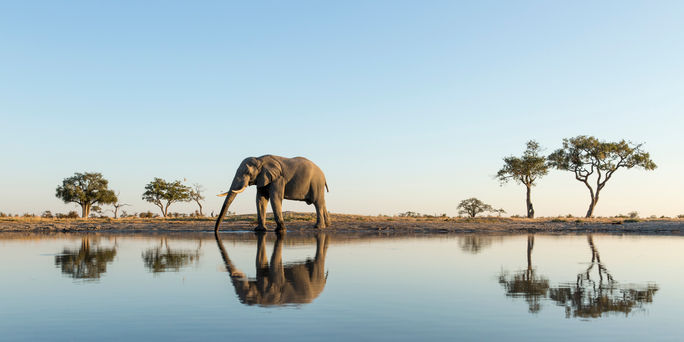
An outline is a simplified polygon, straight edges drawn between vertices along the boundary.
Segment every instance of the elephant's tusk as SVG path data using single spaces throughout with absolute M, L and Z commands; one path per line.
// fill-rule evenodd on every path
M 240 190 L 231 190 L 231 192 L 233 192 L 237 194 L 241 193 L 242 192 L 247 188 L 245 187 Z
M 226 193 L 218 194 L 217 197 L 223 197 L 227 196 L 229 192 L 224 192 Z

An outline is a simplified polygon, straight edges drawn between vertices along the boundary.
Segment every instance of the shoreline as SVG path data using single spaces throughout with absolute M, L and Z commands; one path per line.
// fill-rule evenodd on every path
M 308 234 L 323 232 L 339 235 L 375 234 L 388 235 L 453 234 L 584 234 L 593 233 L 627 235 L 659 235 L 684 236 L 684 220 L 672 219 L 654 219 L 638 220 L 607 218 L 587 219 L 572 219 L 550 218 L 533 219 L 488 217 L 478 218 L 384 218 L 351 216 L 334 218 L 330 228 L 316 229 L 310 220 L 294 220 L 286 223 L 287 233 Z M 214 218 L 181 219 L 113 219 L 109 218 L 87 219 L 4 218 L 0 220 L 0 233 L 89 233 L 134 234 L 193 233 L 213 233 Z M 252 232 L 256 222 L 248 214 L 241 217 L 226 218 L 221 227 L 220 232 Z M 269 232 L 274 232 L 275 224 L 267 221 Z

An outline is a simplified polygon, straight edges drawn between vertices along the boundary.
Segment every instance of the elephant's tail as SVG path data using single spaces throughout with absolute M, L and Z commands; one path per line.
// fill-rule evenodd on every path
M 326 181 L 325 185 L 326 191 L 329 192 L 328 186 Z

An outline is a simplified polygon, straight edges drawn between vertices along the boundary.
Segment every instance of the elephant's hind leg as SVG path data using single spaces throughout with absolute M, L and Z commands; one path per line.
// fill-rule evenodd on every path
M 317 221 L 316 220 L 315 228 L 325 228 L 330 225 L 329 224 L 329 218 L 327 218 L 327 211 L 324 202 L 319 201 L 314 203 L 314 205 L 316 209 Z

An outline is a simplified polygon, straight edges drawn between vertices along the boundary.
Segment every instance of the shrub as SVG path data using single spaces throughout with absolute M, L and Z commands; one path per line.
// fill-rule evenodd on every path
M 151 218 L 155 217 L 153 213 L 149 211 L 145 212 L 143 212 L 139 214 L 139 217 L 142 218 Z
M 47 210 L 45 211 L 41 214 L 42 219 L 43 218 L 52 218 L 54 217 L 52 213 L 50 212 L 52 211 Z
M 2 212 L 0 212 L 0 217 L 7 217 L 7 214 L 6 214 Z
M 639 217 L 639 216 L 638 212 L 634 211 L 628 213 L 629 218 L 634 219 Z
M 23 217 L 29 218 L 36 217 L 36 215 L 34 214 L 25 213 L 24 212 Z
M 684 219 L 684 214 L 679 214 L 681 215 L 677 215 L 677 218 Z
M 66 214 L 58 213 L 54 216 L 57 218 L 67 218 L 71 219 L 75 218 L 79 218 L 80 216 L 77 211 L 70 211 Z

